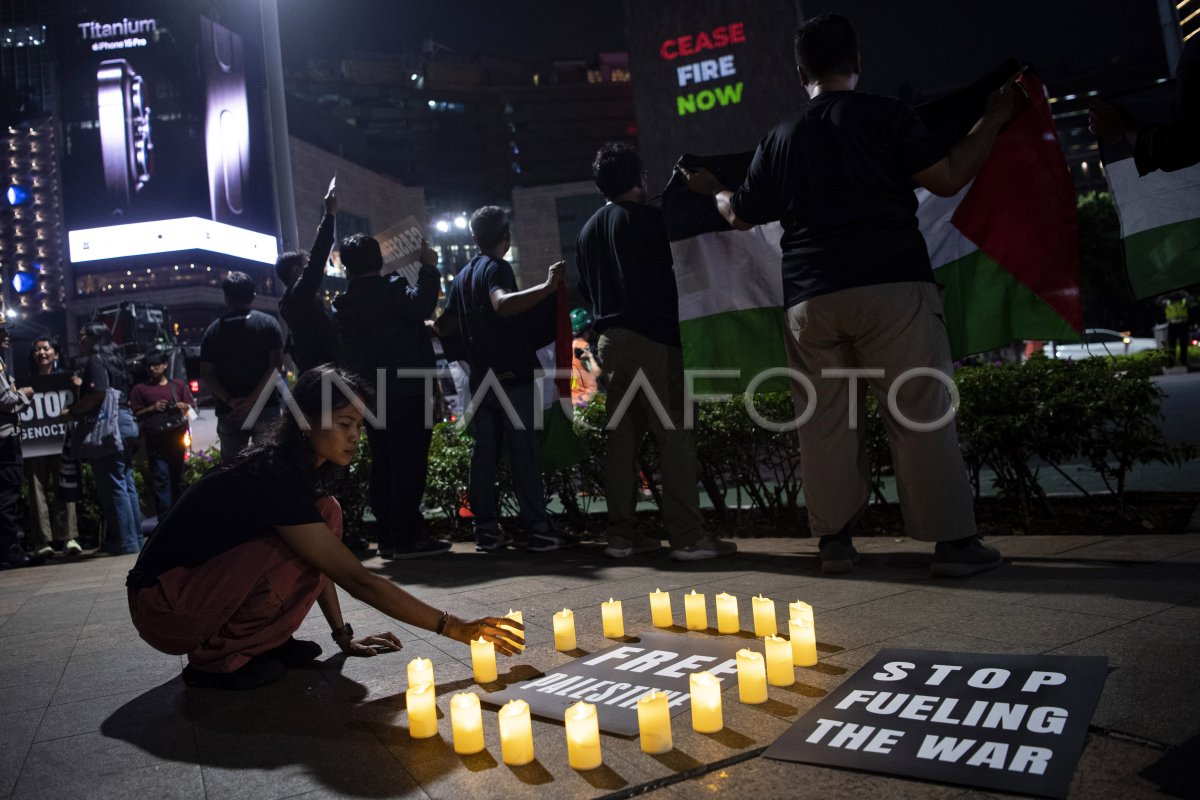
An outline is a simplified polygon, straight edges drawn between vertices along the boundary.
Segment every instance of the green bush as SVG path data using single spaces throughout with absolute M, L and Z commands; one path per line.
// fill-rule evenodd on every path
M 1128 356 L 1070 361 L 1035 358 L 1024 364 L 1000 364 L 961 368 L 956 375 L 961 399 L 956 424 L 965 461 L 978 489 L 980 469 L 991 468 L 1000 494 L 1026 522 L 1036 513 L 1050 514 L 1039 474 L 1083 458 L 1103 479 L 1119 505 L 1123 503 L 1128 472 L 1138 464 L 1153 463 L 1179 464 L 1195 455 L 1194 448 L 1167 446 L 1158 427 L 1162 391 L 1151 379 L 1165 364 L 1165 354 L 1156 351 Z M 696 414 L 696 438 L 699 479 L 724 523 L 736 526 L 738 519 L 725 504 L 727 495 L 786 530 L 798 523 L 802 529 L 800 459 L 794 431 L 775 432 L 755 424 L 741 395 L 700 405 Z M 607 411 L 602 394 L 575 413 L 574 428 L 589 454 L 579 465 L 546 474 L 547 494 L 559 496 L 571 526 L 581 529 L 587 524 L 593 498 L 603 497 Z M 472 437 L 456 423 L 441 423 L 433 431 L 425 502 L 452 529 L 463 524 L 459 512 L 466 497 Z M 363 436 L 344 491 L 339 493 L 348 531 L 360 530 L 368 499 L 370 455 Z M 865 410 L 868 455 L 878 501 L 883 474 L 891 468 L 891 454 L 879 406 L 868 392 Z M 795 416 L 787 393 L 768 393 L 755 397 L 756 411 L 769 420 L 784 423 Z M 657 484 L 658 452 L 652 436 L 646 437 L 638 462 L 653 500 L 662 505 Z M 185 480 L 190 484 L 220 461 L 216 450 L 194 454 L 186 465 Z M 81 535 L 99 518 L 89 471 L 85 466 L 85 500 L 80 506 Z M 517 512 L 507 464 L 502 461 L 498 482 L 502 516 Z

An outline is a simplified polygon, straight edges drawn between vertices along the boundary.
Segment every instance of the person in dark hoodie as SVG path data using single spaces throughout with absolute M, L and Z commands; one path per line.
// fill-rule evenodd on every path
M 334 188 L 332 184 L 324 199 L 324 214 L 310 251 L 290 251 L 279 255 L 276 264 L 276 274 L 287 288 L 279 304 L 280 315 L 288 327 L 288 337 L 285 348 L 300 373 L 321 364 L 337 362 L 339 351 L 337 330 L 324 304 L 318 295 L 334 239 L 334 229 L 337 204 Z
M 425 487 L 429 447 L 432 438 L 431 379 L 436 365 L 430 331 L 426 324 L 436 306 L 440 288 L 436 252 L 424 245 L 415 287 L 400 275 L 381 276 L 383 262 L 379 241 L 360 233 L 341 241 L 340 257 L 349 281 L 347 288 L 333 303 L 333 316 L 341 339 L 342 365 L 364 377 L 380 399 L 375 421 L 368 420 L 367 434 L 372 460 L 369 500 L 375 516 L 380 556 L 387 559 L 420 557 L 447 551 L 451 544 L 430 536 L 420 508 Z M 397 370 L 424 370 L 424 376 L 399 376 Z

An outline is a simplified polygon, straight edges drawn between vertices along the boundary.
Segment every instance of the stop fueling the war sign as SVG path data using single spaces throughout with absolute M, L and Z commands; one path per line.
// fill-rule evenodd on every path
M 849 768 L 1056 798 L 1066 796 L 1108 670 L 1106 657 L 994 655 L 894 649 L 885 649 L 821 702 L 764 753 L 768 758 Z

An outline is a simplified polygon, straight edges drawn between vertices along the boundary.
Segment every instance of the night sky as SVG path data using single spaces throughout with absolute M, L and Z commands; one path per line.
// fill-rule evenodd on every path
M 963 0 L 803 0 L 803 10 L 807 16 L 836 11 L 848 15 L 859 29 L 864 57 L 863 89 L 892 95 L 905 82 L 927 94 L 962 84 L 1011 55 L 1037 66 L 1054 92 L 1054 82 L 1099 68 L 1130 67 L 1130 73 L 1161 75 L 1166 71 L 1155 0 L 1006 0 L 1002 2 Z M 280 0 L 284 58 L 288 67 L 301 67 L 309 57 L 338 58 L 358 52 L 419 54 L 422 40 L 427 35 L 465 57 L 481 52 L 521 57 L 538 63 L 557 58 L 589 58 L 598 52 L 626 49 L 622 0 L 521 0 L 513 2 L 402 0 Z M 743 3 L 755 0 L 730 0 L 731 14 Z

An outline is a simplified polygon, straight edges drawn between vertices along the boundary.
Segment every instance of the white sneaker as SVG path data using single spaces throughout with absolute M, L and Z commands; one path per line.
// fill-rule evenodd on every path
M 655 552 L 661 549 L 661 542 L 649 541 L 631 545 L 624 547 L 618 547 L 610 544 L 604 551 L 604 555 L 610 558 L 626 558 L 635 555 Z
M 737 545 L 733 542 L 712 537 L 706 537 L 684 548 L 673 548 L 669 556 L 675 561 L 689 561 L 709 559 L 728 556 L 737 552 Z

